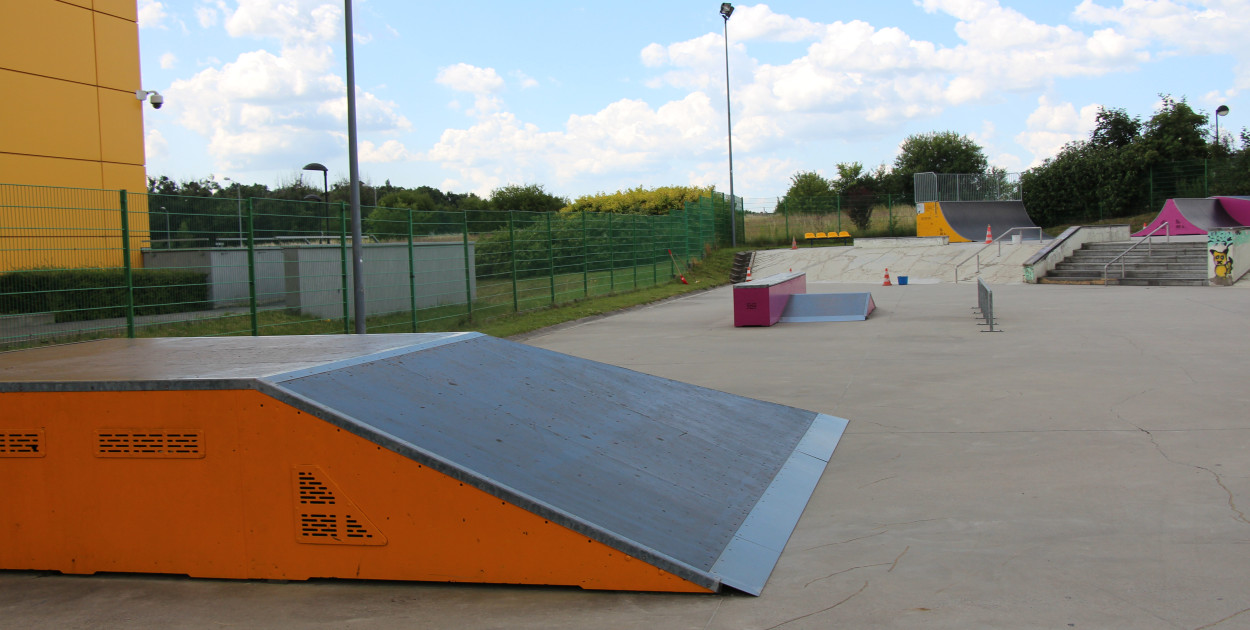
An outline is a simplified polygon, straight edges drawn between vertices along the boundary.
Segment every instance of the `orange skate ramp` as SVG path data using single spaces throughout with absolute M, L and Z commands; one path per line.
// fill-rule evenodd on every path
M 706 592 L 729 588 L 759 595 L 847 424 L 839 418 L 748 399 L 472 333 L 108 340 L 0 354 L 0 480 L 8 490 L 0 520 L 0 569 L 177 573 L 200 577 L 279 579 L 338 578 L 571 585 L 592 589 Z

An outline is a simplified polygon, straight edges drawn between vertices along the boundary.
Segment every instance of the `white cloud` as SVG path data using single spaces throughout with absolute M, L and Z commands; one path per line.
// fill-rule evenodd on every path
M 177 64 L 178 59 L 173 53 L 169 52 L 160 55 L 159 64 L 162 69 L 173 69 Z
M 163 4 L 154 0 L 140 0 L 137 7 L 138 23 L 140 28 L 158 28 L 162 29 L 167 28 L 166 21 L 169 16 Z
M 204 28 L 210 28 L 217 25 L 219 18 L 219 14 L 215 8 L 206 6 L 202 6 L 195 9 L 197 20 L 200 26 Z
M 510 73 L 517 81 L 523 89 L 533 88 L 539 86 L 539 82 L 525 73 L 519 70 L 517 70 Z
M 766 40 L 788 42 L 795 42 L 816 39 L 822 36 L 825 29 L 823 25 L 812 22 L 805 18 L 794 18 L 790 16 L 774 13 L 767 4 L 738 7 L 730 19 L 729 29 L 731 41 L 742 40 Z
M 1015 138 L 1016 142 L 1027 149 L 1033 156 L 1030 167 L 1040 165 L 1045 159 L 1053 157 L 1067 144 L 1074 141 L 1086 140 L 1096 125 L 1096 117 L 1100 106 L 1096 104 L 1086 105 L 1078 112 L 1074 105 L 1068 102 L 1054 103 L 1044 94 L 1038 101 L 1039 105 L 1029 116 L 1026 122 L 1026 131 L 1017 134 Z
M 321 0 L 240 0 L 237 8 L 232 13 L 224 5 L 221 10 L 226 14 L 225 24 L 228 34 L 233 37 L 277 38 L 285 44 L 325 42 L 336 38 L 340 32 L 340 26 L 343 22 L 342 5 Z
M 492 68 L 481 68 L 465 63 L 460 63 L 442 68 L 437 75 L 436 82 L 456 91 L 466 92 L 476 95 L 490 94 L 502 88 L 504 84 L 503 78 Z
M 1125 39 L 1150 41 L 1162 46 L 1161 57 L 1179 53 L 1194 54 L 1223 54 L 1232 56 L 1239 61 L 1235 67 L 1235 87 L 1241 89 L 1250 88 L 1250 40 L 1244 36 L 1250 28 L 1250 9 L 1244 0 L 1125 0 L 1119 7 L 1105 7 L 1092 0 L 1083 0 L 1073 12 L 1074 18 L 1092 24 L 1112 24 Z
M 316 36 L 293 35 L 276 31 L 285 41 L 277 54 L 264 49 L 242 53 L 233 61 L 208 67 L 189 78 L 174 81 L 166 93 L 170 111 L 182 126 L 208 139 L 208 152 L 215 161 L 215 169 L 274 168 L 284 164 L 291 152 L 315 154 L 341 151 L 346 113 L 346 81 L 328 69 L 337 67 L 330 44 L 309 41 Z M 411 124 L 398 110 L 397 105 L 357 88 L 357 115 L 359 129 L 385 136 L 411 130 Z M 265 4 L 289 8 L 300 3 L 246 2 L 230 18 L 231 27 L 240 35 L 250 34 L 243 14 Z M 402 152 L 386 142 L 371 150 L 380 161 L 391 161 Z M 305 5 L 310 14 L 333 12 L 325 5 Z M 322 18 L 309 14 L 305 25 L 316 29 Z M 296 24 L 301 18 L 289 16 L 277 19 L 277 23 Z
M 167 141 L 159 129 L 151 129 L 145 135 L 144 141 L 145 149 L 145 159 L 148 161 L 165 158 L 169 156 L 169 146 Z
M 360 161 L 366 163 L 385 163 L 405 161 L 411 160 L 413 156 L 401 142 L 392 139 L 377 145 L 370 141 L 360 141 L 358 148 Z

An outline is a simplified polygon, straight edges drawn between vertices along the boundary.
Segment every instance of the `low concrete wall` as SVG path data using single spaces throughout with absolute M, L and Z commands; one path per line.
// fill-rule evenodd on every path
M 869 238 L 856 238 L 853 243 L 855 247 L 868 248 L 885 248 L 908 247 L 941 246 L 949 244 L 949 236 L 936 236 L 932 237 L 891 237 Z
M 1043 277 L 1060 262 L 1087 243 L 1125 241 L 1129 240 L 1130 225 L 1101 225 L 1099 226 L 1076 226 L 1069 228 L 1057 238 L 1041 249 L 1023 264 L 1023 278 L 1025 283 L 1036 283 L 1038 278 Z
M 336 245 L 294 245 L 282 247 L 257 247 L 255 251 L 257 299 L 259 305 L 283 304 L 304 314 L 326 319 L 343 317 L 343 287 L 342 250 Z M 204 248 L 200 249 L 143 250 L 143 268 L 184 269 L 206 274 L 209 284 L 209 299 L 212 308 L 246 307 L 250 304 L 247 250 L 243 248 Z M 418 308 L 465 303 L 476 291 L 474 244 L 467 246 L 470 265 L 468 291 L 466 287 L 464 243 L 459 242 L 413 244 L 413 254 Z M 366 278 L 367 313 L 371 315 L 408 311 L 411 307 L 407 243 L 364 244 L 364 271 Z M 352 289 L 351 264 L 349 247 L 346 279 L 350 313 Z
M 1221 286 L 1232 286 L 1250 270 L 1250 228 L 1238 227 L 1208 231 L 1208 277 L 1210 285 Z
M 250 302 L 247 249 L 243 248 L 201 248 L 197 249 L 148 250 L 142 251 L 143 267 L 188 270 L 205 274 L 209 284 L 209 300 L 212 308 L 248 306 Z M 282 249 L 274 247 L 258 247 L 255 251 L 257 294 L 258 303 L 263 305 L 282 302 L 286 284 L 284 277 Z
M 341 254 L 338 245 L 307 245 L 283 248 L 285 271 L 285 304 L 287 308 L 325 319 L 334 319 L 343 317 L 343 284 Z M 459 242 L 443 243 L 414 243 L 412 252 L 414 260 L 417 308 L 424 308 L 453 304 L 465 304 L 476 292 L 474 243 L 468 244 L 469 282 L 466 290 L 464 245 Z M 382 244 L 366 244 L 363 249 L 366 300 L 366 313 L 370 315 L 410 311 L 411 305 L 407 243 L 386 243 Z M 346 286 L 349 312 L 353 312 L 352 299 L 354 288 L 349 260 Z

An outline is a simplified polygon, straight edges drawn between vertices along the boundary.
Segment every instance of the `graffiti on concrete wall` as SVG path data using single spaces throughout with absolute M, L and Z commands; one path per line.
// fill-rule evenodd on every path
M 1242 247 L 1250 242 L 1250 232 L 1238 230 L 1214 230 L 1209 233 L 1208 240 L 1209 264 L 1210 278 L 1213 284 L 1228 285 L 1233 283 L 1239 274 L 1237 272 L 1235 251 L 1245 253 Z

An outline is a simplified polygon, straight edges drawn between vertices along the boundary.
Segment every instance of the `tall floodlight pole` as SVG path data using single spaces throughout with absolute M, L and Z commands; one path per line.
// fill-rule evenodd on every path
M 366 310 L 363 271 L 363 250 L 361 221 L 356 114 L 352 5 L 351 0 L 344 0 L 345 14 L 348 135 L 350 196 L 353 268 L 355 334 L 366 334 Z
M 721 3 L 720 12 L 724 20 L 725 57 L 726 73 L 726 90 L 729 172 L 729 192 L 731 235 L 731 245 L 736 247 L 736 205 L 734 193 L 732 157 L 732 119 L 730 111 L 730 93 L 729 60 L 727 29 L 728 20 L 735 9 L 731 3 Z

